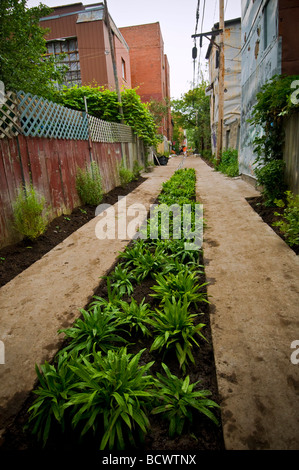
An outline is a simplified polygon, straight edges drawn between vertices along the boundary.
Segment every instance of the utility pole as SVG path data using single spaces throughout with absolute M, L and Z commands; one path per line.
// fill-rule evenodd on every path
M 219 16 L 220 14 L 219 28 L 221 32 L 220 35 L 219 63 L 219 74 L 218 83 L 219 87 L 218 104 L 218 125 L 217 148 L 217 153 L 216 157 L 217 163 L 220 163 L 223 146 L 223 130 L 224 108 L 224 88 L 225 68 L 224 45 L 224 29 L 225 25 L 224 20 L 224 0 L 219 0 Z
M 121 120 L 123 124 L 124 120 L 123 111 L 119 84 L 117 70 L 115 54 L 113 39 L 110 21 L 108 9 L 106 0 L 104 0 L 105 16 L 107 26 L 108 30 L 110 47 L 112 61 L 114 74 L 115 84 L 118 97 L 118 101 L 120 104 L 119 111 L 121 115 Z

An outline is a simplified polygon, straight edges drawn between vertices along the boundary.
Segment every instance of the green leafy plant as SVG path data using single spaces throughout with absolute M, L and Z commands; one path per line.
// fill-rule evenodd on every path
M 107 277 L 107 281 L 111 282 L 111 287 L 116 289 L 120 292 L 118 294 L 122 296 L 126 294 L 129 295 L 133 293 L 134 287 L 133 285 L 136 280 L 135 275 L 126 268 L 120 265 L 117 265 L 112 273 Z
M 45 198 L 38 195 L 38 194 L 32 185 L 26 185 L 19 188 L 18 194 L 13 206 L 14 226 L 17 231 L 24 236 L 32 241 L 36 239 L 45 232 L 48 224 L 47 218 L 45 214 Z
M 67 405 L 73 408 L 73 417 L 72 422 L 74 427 L 81 425 L 82 435 L 91 430 L 95 436 L 99 437 L 101 451 L 107 448 L 123 450 L 127 445 L 136 446 L 147 432 L 150 426 L 148 415 L 153 402 L 152 391 L 154 384 L 154 379 L 148 372 L 154 362 L 141 366 L 139 362 L 144 349 L 135 355 L 128 354 L 125 347 L 115 351 L 109 350 L 105 356 L 100 352 L 95 354 L 90 358 L 83 357 L 81 362 L 70 368 L 80 379 L 78 390 L 73 392 Z
M 235 177 L 239 175 L 238 155 L 238 151 L 235 149 L 230 148 L 222 152 L 220 163 L 216 166 L 216 170 L 217 170 L 226 175 L 230 177 Z
M 38 396 L 28 411 L 29 415 L 29 419 L 26 428 L 29 428 L 30 424 L 33 424 L 32 433 L 37 435 L 38 439 L 42 441 L 44 447 L 48 440 L 51 431 L 58 423 L 63 432 L 65 428 L 65 405 L 69 397 L 70 390 L 73 388 L 76 382 L 76 377 L 70 368 L 70 364 L 74 361 L 74 358 L 65 352 L 58 355 L 58 361 L 56 366 L 50 364 L 46 361 L 40 368 L 36 365 L 35 368 L 39 383 L 38 387 L 32 392 Z
M 274 200 L 282 197 L 286 187 L 284 180 L 285 162 L 282 160 L 274 160 L 267 163 L 263 166 L 255 170 L 257 181 L 258 186 L 262 186 L 262 193 L 264 197 L 266 206 L 274 205 Z
M 139 176 L 140 178 L 140 174 L 143 170 L 143 167 L 140 165 L 139 164 L 137 160 L 135 160 L 133 164 L 133 178 L 134 180 L 138 180 Z
M 299 195 L 295 195 L 290 191 L 286 191 L 285 195 L 286 197 L 286 203 L 282 200 L 274 200 L 275 204 L 279 207 L 284 208 L 283 214 L 276 212 L 275 213 L 276 216 L 281 217 L 281 220 L 277 221 L 272 225 L 279 227 L 283 233 L 287 242 L 291 247 L 295 245 L 299 245 Z
M 188 270 L 186 266 L 184 269 L 177 273 L 169 273 L 167 276 L 163 274 L 159 274 L 155 276 L 156 284 L 150 288 L 156 292 L 150 296 L 158 299 L 163 303 L 173 298 L 176 300 L 181 300 L 186 299 L 187 302 L 196 304 L 200 302 L 208 302 L 206 293 L 200 290 L 208 283 L 197 284 L 197 272 Z
M 149 304 L 145 303 L 145 298 L 139 303 L 133 298 L 131 298 L 130 302 L 120 301 L 120 310 L 118 314 L 117 314 L 120 319 L 122 323 L 127 323 L 130 327 L 130 331 L 135 331 L 138 333 L 140 330 L 144 336 L 150 336 L 151 334 L 150 330 L 146 327 L 149 322 L 150 316 L 152 312 L 151 311 Z
M 64 333 L 66 338 L 70 339 L 69 344 L 63 349 L 66 351 L 73 351 L 88 354 L 92 352 L 95 347 L 96 351 L 101 350 L 107 353 L 108 350 L 120 347 L 116 344 L 126 343 L 127 342 L 120 334 L 126 330 L 121 329 L 121 323 L 115 312 L 107 312 L 98 306 L 94 306 L 88 311 L 81 309 L 82 318 L 77 319 L 72 327 L 58 330 L 58 333 Z
M 86 168 L 85 170 L 78 168 L 76 178 L 76 188 L 81 201 L 85 204 L 93 206 L 97 206 L 102 201 L 103 195 L 102 184 L 102 180 L 98 166 L 96 162 L 91 162 Z
M 132 171 L 126 168 L 122 165 L 119 169 L 119 174 L 120 178 L 121 186 L 124 187 L 134 179 L 134 175 Z
M 152 410 L 152 414 L 158 414 L 163 413 L 163 417 L 169 421 L 169 434 L 171 438 L 177 435 L 181 435 L 187 422 L 190 425 L 197 416 L 198 412 L 204 414 L 216 424 L 219 422 L 211 409 L 220 407 L 217 403 L 207 398 L 212 393 L 208 390 L 195 390 L 200 381 L 190 384 L 190 377 L 186 376 L 183 380 L 172 374 L 166 364 L 161 364 L 167 376 L 157 373 L 157 377 L 158 399 L 162 404 L 156 407 Z
M 189 360 L 194 364 L 194 358 L 192 352 L 193 345 L 200 346 L 194 337 L 199 336 L 205 339 L 201 331 L 205 325 L 201 323 L 194 325 L 194 318 L 198 315 L 192 314 L 188 311 L 189 304 L 186 299 L 177 301 L 173 297 L 171 301 L 167 299 L 162 309 L 156 309 L 150 323 L 154 330 L 155 338 L 150 349 L 152 351 L 164 351 L 174 348 L 181 368 L 185 371 Z

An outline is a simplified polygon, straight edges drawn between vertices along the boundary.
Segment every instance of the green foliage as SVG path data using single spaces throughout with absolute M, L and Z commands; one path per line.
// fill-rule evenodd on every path
M 18 194 L 13 206 L 14 226 L 17 231 L 25 237 L 33 241 L 45 232 L 48 222 L 46 215 L 44 214 L 45 208 L 45 201 L 44 197 L 40 197 L 32 185 L 26 185 L 19 188 Z
M 124 187 L 134 179 L 134 175 L 132 171 L 126 168 L 122 165 L 121 165 L 119 169 L 119 174 L 120 178 L 121 186 Z
M 35 367 L 39 383 L 38 387 L 33 391 L 38 397 L 28 411 L 29 415 L 29 420 L 26 427 L 29 427 L 30 423 L 34 423 L 32 433 L 37 435 L 38 439 L 42 441 L 44 446 L 47 442 L 51 431 L 55 426 L 55 423 L 58 423 L 63 431 L 65 427 L 65 404 L 68 398 L 68 394 L 74 385 L 74 374 L 69 367 L 73 359 L 65 353 L 59 354 L 57 366 L 49 364 L 47 361 L 39 369 L 37 365 Z
M 188 130 L 188 143 L 202 153 L 211 147 L 210 115 L 210 98 L 205 94 L 205 90 L 209 83 L 202 81 L 198 86 L 190 90 L 179 99 L 171 101 L 172 115 L 175 125 L 177 139 L 181 137 L 180 128 Z
M 139 303 L 132 297 L 130 302 L 121 301 L 118 316 L 120 318 L 121 322 L 129 324 L 131 332 L 137 332 L 141 331 L 144 336 L 150 336 L 151 334 L 149 330 L 146 325 L 149 321 L 151 310 L 149 304 L 145 303 L 145 298 Z
M 139 164 L 137 160 L 135 160 L 133 164 L 133 176 L 135 180 L 138 180 L 139 176 L 140 178 L 140 173 L 143 171 L 143 167 L 140 165 Z
M 81 434 L 83 435 L 90 430 L 100 439 L 100 450 L 113 449 L 124 450 L 128 444 L 135 447 L 147 432 L 150 425 L 147 415 L 153 401 L 151 390 L 154 385 L 154 379 L 148 372 L 154 362 L 140 366 L 139 361 L 144 349 L 135 355 L 128 354 L 125 348 L 117 351 L 109 350 L 106 356 L 99 353 L 95 354 L 89 359 L 84 357 L 81 362 L 70 368 L 80 379 L 77 390 L 72 393 L 67 404 L 74 409 L 73 424 L 76 428 L 80 423 L 82 429 Z
M 88 111 L 89 114 L 105 121 L 116 122 L 120 123 L 122 117 L 120 112 L 117 92 L 105 88 L 101 86 L 83 86 L 81 87 L 76 86 L 69 88 L 65 87 L 57 91 L 53 99 L 58 103 L 76 110 L 85 111 L 84 96 L 87 98 Z M 144 140 L 145 145 L 152 146 L 156 146 L 158 142 L 157 134 L 157 130 L 154 119 L 148 108 L 147 104 L 141 102 L 141 98 L 137 93 L 135 89 L 124 89 L 121 93 L 122 106 L 125 124 L 130 125 L 134 133 Z
M 249 121 L 252 125 L 262 129 L 262 133 L 253 140 L 254 150 L 257 155 L 256 161 L 257 167 L 255 171 L 257 178 L 258 184 L 264 186 L 264 194 L 267 206 L 273 204 L 275 199 L 279 199 L 285 189 L 284 179 L 283 147 L 285 138 L 284 131 L 284 117 L 298 110 L 298 104 L 293 104 L 291 99 L 292 93 L 292 82 L 299 79 L 299 75 L 290 76 L 274 75 L 267 83 L 263 85 L 260 91 L 257 95 L 257 102 L 253 108 L 252 118 Z
M 199 345 L 195 338 L 198 335 L 205 339 L 201 331 L 205 325 L 200 323 L 195 326 L 194 319 L 197 315 L 190 313 L 188 309 L 189 305 L 186 299 L 177 301 L 173 298 L 170 300 L 166 300 L 162 310 L 157 309 L 150 323 L 154 329 L 155 333 L 155 337 L 150 350 L 166 351 L 170 349 L 174 348 L 181 368 L 185 371 L 189 360 L 194 364 L 194 358 L 192 352 L 192 348 L 194 344 L 199 348 Z
M 221 156 L 220 163 L 216 166 L 216 170 L 217 170 L 225 174 L 230 177 L 235 177 L 239 175 L 238 155 L 238 151 L 235 149 L 228 149 L 224 151 L 223 152 Z
M 275 213 L 277 216 L 283 219 L 278 221 L 272 225 L 279 227 L 284 234 L 285 238 L 287 242 L 291 247 L 295 245 L 299 245 L 299 195 L 295 195 L 290 191 L 286 191 L 286 203 L 282 200 L 274 200 L 275 204 L 279 207 L 284 208 L 283 214 Z
M 39 22 L 40 18 L 48 15 L 53 10 L 42 4 L 33 8 L 26 8 L 27 0 L 1 0 L 0 17 L 0 78 L 4 83 L 7 90 L 17 91 L 21 90 L 49 98 L 53 95 L 55 88 L 55 82 L 62 83 L 66 70 L 62 63 L 52 57 L 48 59 L 43 58 L 43 54 L 47 53 L 46 46 L 46 42 L 44 36 L 47 31 L 40 26 Z
M 255 170 L 256 175 L 257 179 L 257 184 L 262 187 L 262 193 L 265 199 L 265 204 L 269 206 L 273 205 L 275 200 L 281 198 L 286 188 L 285 187 L 284 178 L 285 162 L 282 160 L 274 160 L 270 161 L 263 166 Z
M 257 155 L 257 162 L 267 163 L 276 159 L 282 159 L 282 152 L 284 141 L 283 117 L 299 109 L 297 105 L 292 104 L 291 100 L 292 90 L 291 86 L 292 82 L 299 79 L 299 75 L 290 76 L 274 75 L 267 83 L 263 85 L 260 91 L 257 95 L 257 102 L 254 106 L 252 116 L 249 122 L 254 126 L 261 126 L 263 131 L 261 136 L 256 137 L 253 142 L 255 151 Z
M 115 312 L 102 310 L 99 305 L 94 305 L 89 311 L 81 309 L 82 318 L 77 319 L 72 327 L 57 331 L 60 333 L 64 333 L 66 338 L 70 339 L 70 343 L 63 349 L 66 351 L 73 351 L 88 354 L 94 350 L 103 350 L 106 354 L 109 349 L 118 348 L 117 344 L 127 342 L 120 335 L 124 330 L 120 328 L 121 322 Z
M 197 271 L 191 272 L 186 268 L 177 273 L 170 273 L 166 276 L 162 274 L 158 274 L 155 278 L 156 284 L 151 289 L 156 292 L 150 296 L 157 298 L 164 304 L 167 300 L 175 299 L 177 301 L 186 299 L 188 303 L 196 304 L 200 302 L 208 302 L 206 298 L 206 293 L 201 291 L 206 284 L 199 285 L 197 282 Z
M 131 295 L 134 289 L 133 285 L 136 279 L 133 273 L 129 272 L 128 268 L 118 265 L 114 270 L 106 279 L 111 283 L 111 287 L 117 289 L 122 297 L 124 294 Z
M 216 424 L 219 422 L 210 408 L 220 408 L 217 403 L 207 398 L 212 393 L 208 390 L 194 390 L 200 381 L 190 384 L 190 377 L 186 376 L 183 380 L 172 374 L 166 364 L 161 364 L 167 376 L 157 373 L 157 377 L 158 399 L 162 404 L 156 407 L 152 410 L 152 414 L 158 414 L 163 413 L 163 417 L 169 421 L 169 433 L 170 437 L 175 437 L 175 435 L 181 435 L 187 423 L 191 424 L 198 413 L 202 413 L 210 419 Z
M 96 162 L 91 162 L 85 170 L 78 168 L 76 178 L 76 188 L 81 201 L 83 204 L 87 204 L 93 206 L 97 206 L 102 201 L 103 195 L 102 184 L 102 180 L 100 172 L 98 166 Z

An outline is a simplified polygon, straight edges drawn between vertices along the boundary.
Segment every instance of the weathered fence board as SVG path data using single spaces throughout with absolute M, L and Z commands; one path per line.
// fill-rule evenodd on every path
M 286 173 L 285 171 L 286 182 L 290 190 L 295 194 L 299 194 L 299 114 L 294 114 L 288 118 L 285 124 L 285 138 L 284 155 L 284 159 L 286 163 Z

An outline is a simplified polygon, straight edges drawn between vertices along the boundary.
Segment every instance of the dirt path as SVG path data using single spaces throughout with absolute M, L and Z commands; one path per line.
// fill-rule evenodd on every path
M 57 329 L 69 327 L 80 314 L 79 309 L 84 308 L 98 286 L 101 279 L 115 262 L 118 252 L 123 250 L 130 240 L 129 239 L 101 240 L 96 237 L 95 230 L 98 219 L 94 218 L 31 266 L 0 289 L 0 309 L 1 313 L 0 336 L 5 348 L 5 364 L 0 364 L 0 438 L 10 418 L 16 414 L 32 389 L 36 379 L 35 364 L 42 364 L 46 360 L 51 360 L 59 348 L 62 340 L 57 334 Z M 171 159 L 167 166 L 157 167 L 148 175 L 148 179 L 126 197 L 127 207 L 136 202 L 141 203 L 148 209 L 155 200 L 161 190 L 162 182 L 170 178 L 181 162 L 182 158 Z M 117 221 L 121 214 L 122 210 L 118 203 L 111 208 L 115 211 Z
M 261 219 L 248 204 L 245 198 L 255 196 L 257 191 L 240 179 L 230 179 L 214 171 L 199 158 L 187 157 L 183 167 L 194 167 L 197 172 L 197 188 L 208 224 L 205 233 L 204 252 L 211 307 L 211 320 L 214 349 L 223 420 L 226 449 L 299 449 L 299 403 L 298 398 L 299 366 L 291 363 L 291 343 L 299 338 L 298 297 L 299 259 L 287 246 Z M 79 315 L 79 309 L 85 306 L 99 283 L 99 278 L 107 272 L 116 259 L 118 251 L 123 250 L 130 240 L 98 240 L 95 235 L 96 218 L 79 230 L 0 290 L 1 325 L 0 336 L 5 346 L 5 364 L 0 366 L 0 430 L 4 429 L 10 417 L 16 413 L 35 383 L 34 365 L 51 359 L 61 345 L 56 330 L 68 327 Z M 173 158 L 166 167 L 156 167 L 147 180 L 127 197 L 127 207 L 134 202 L 142 203 L 148 208 L 160 192 L 162 182 L 168 179 L 181 164 L 183 158 Z
M 198 175 L 198 192 L 204 205 L 204 215 L 209 225 L 205 232 L 204 253 L 207 279 L 210 283 L 207 290 L 211 298 L 211 321 L 215 359 L 222 410 L 225 443 L 228 450 L 250 449 L 299 450 L 299 365 L 293 365 L 290 358 L 293 351 L 290 344 L 295 340 L 299 340 L 299 290 L 298 286 L 299 272 L 299 258 L 250 207 L 245 198 L 257 195 L 256 191 L 240 179 L 231 179 L 213 170 L 199 159 L 195 163 L 187 158 L 187 166 L 195 165 Z

